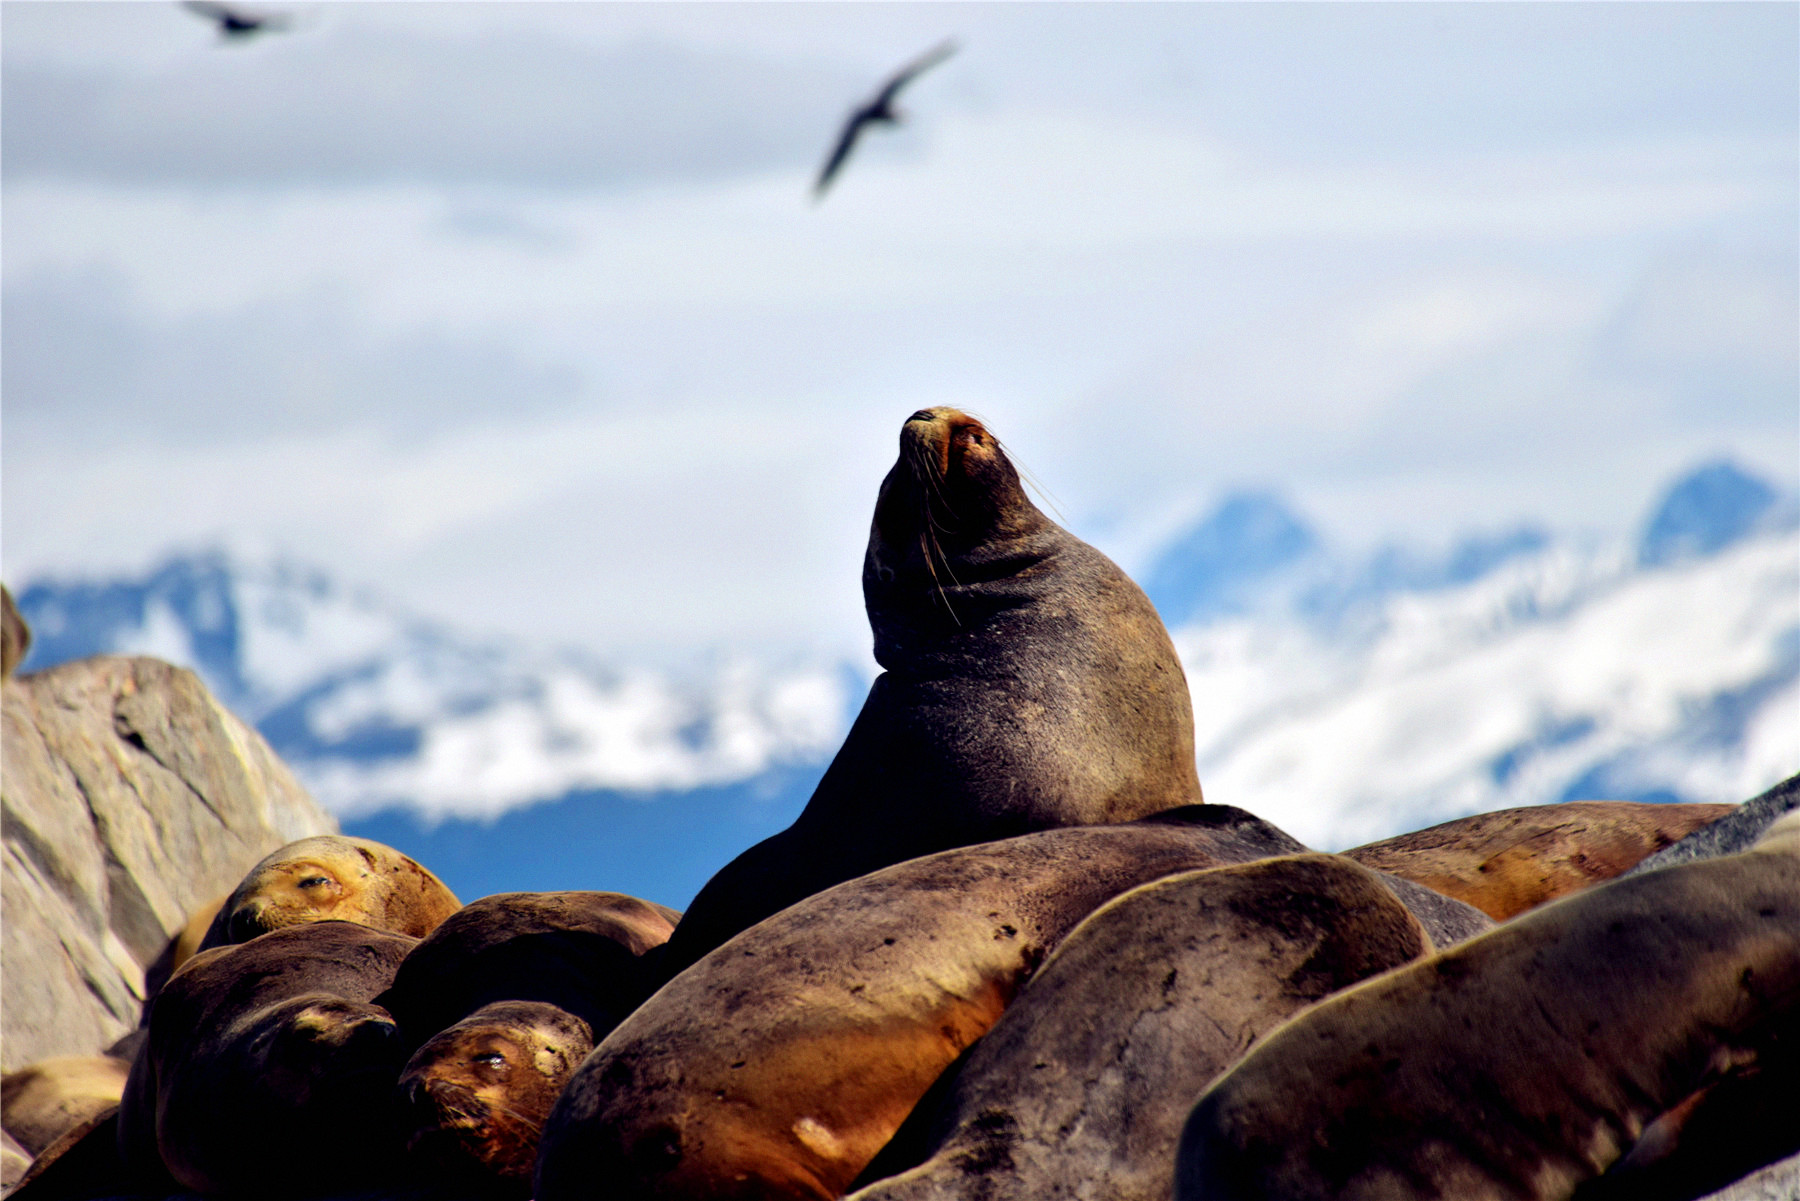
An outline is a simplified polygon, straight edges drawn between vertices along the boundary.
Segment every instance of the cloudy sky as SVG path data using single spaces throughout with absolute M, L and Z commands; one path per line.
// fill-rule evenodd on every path
M 3 546 L 6 579 L 141 566 L 173 546 L 226 545 L 296 554 L 469 629 L 657 658 L 718 646 L 835 650 L 866 641 L 857 582 L 869 511 L 907 413 L 953 402 L 986 416 L 1071 527 L 1134 568 L 1226 488 L 1277 486 L 1340 543 L 1433 542 L 1522 519 L 1624 535 L 1672 473 L 1723 453 L 1789 488 L 1800 474 L 1799 8 L 1791 4 L 1282 4 L 1106 5 L 294 4 L 291 31 L 234 45 L 173 3 L 2 4 Z M 905 94 L 909 123 L 868 139 L 822 204 L 808 190 L 841 116 L 897 65 L 949 35 L 962 49 Z

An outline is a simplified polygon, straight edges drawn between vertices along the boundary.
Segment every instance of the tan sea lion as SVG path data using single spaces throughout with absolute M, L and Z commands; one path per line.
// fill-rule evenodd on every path
M 1183 1201 L 1279 1197 L 1292 1201 L 1454 1197 L 1460 1200 L 1696 1196 L 1800 1148 L 1792 1101 L 1800 1092 L 1800 1059 L 1793 1034 L 1800 1021 L 1800 813 L 1776 824 L 1748 853 L 1689 863 L 1605 884 L 1535 910 L 1457 948 L 1345 991 L 1281 1027 L 1200 1098 L 1184 1130 L 1178 1155 L 1177 1196 Z
M 365 1188 L 394 1175 L 399 1148 L 392 1093 L 406 1057 L 396 1022 L 370 1001 L 390 984 L 399 964 L 417 940 L 349 922 L 319 921 L 279 928 L 242 944 L 202 951 L 177 972 L 153 1001 L 146 1042 L 134 1063 L 119 1116 L 119 1144 L 127 1163 L 152 1172 L 162 1165 L 182 1186 L 208 1196 L 247 1197 L 317 1194 L 353 1185 Z
M 466 1190 L 520 1197 L 528 1196 L 542 1128 L 559 1093 L 595 1044 L 590 1025 L 557 1006 L 539 1002 L 506 1001 L 486 1006 L 432 1038 L 411 1057 L 397 1085 L 406 1104 L 406 1149 L 411 1163 Z
M 1732 805 L 1585 801 L 1508 809 L 1460 819 L 1343 852 L 1365 865 L 1406 878 L 1467 903 L 1501 921 L 1566 894 L 1618 876 L 1648 856 L 1738 808 Z
M 566 1087 L 546 1128 L 535 1177 L 537 1201 L 600 1197 L 736 1199 L 775 1196 L 826 1199 L 841 1196 L 937 1076 L 994 1022 L 1046 953 L 1092 909 L 1133 886 L 1177 872 L 1302 851 L 1282 832 L 1230 806 L 1201 805 L 1140 822 L 1051 830 L 910 860 L 820 892 L 741 933 L 663 987 L 603 1040 Z
M 427 936 L 402 964 L 391 987 L 375 1000 L 398 1020 L 412 1049 L 486 1005 L 504 1001 L 536 1001 L 554 1005 L 582 1019 L 597 1040 L 610 1030 L 649 993 L 640 955 L 666 941 L 680 916 L 664 907 L 616 892 L 570 891 L 495 894 L 470 903 Z
M 1176 875 L 1139 886 L 1105 904 L 1071 932 L 961 1066 L 945 1074 L 863 1176 L 877 1182 L 853 1194 L 854 1201 L 1034 1201 L 1039 1198 L 1105 1197 L 1110 1201 L 1166 1201 L 1172 1195 L 1175 1145 L 1194 1097 L 1274 1026 L 1329 994 L 1429 952 L 1422 927 L 1373 872 L 1339 856 L 1303 855 Z
M 16 606 L 10 591 L 0 584 L 0 679 L 12 676 L 27 654 L 31 640 L 30 630 Z
M 1054 524 L 1030 501 L 1000 444 L 979 421 L 952 408 L 913 413 L 901 430 L 899 460 L 881 485 L 863 569 L 863 589 L 881 675 L 805 810 L 790 828 L 750 848 L 713 877 L 692 903 L 665 952 L 665 978 L 770 913 L 826 887 L 908 858 L 1053 827 L 1126 821 L 1202 800 L 1196 772 L 1192 712 L 1185 676 L 1164 626 L 1143 591 L 1104 555 Z
M 298 840 L 276 850 L 252 868 L 220 909 L 201 944 L 201 950 L 245 942 L 261 934 L 298 923 L 340 919 L 421 939 L 462 906 L 455 896 L 431 872 L 403 853 L 371 840 L 335 835 L 321 835 Z
M 66 1130 L 120 1102 L 131 1065 L 121 1059 L 103 1055 L 59 1057 L 43 1060 L 0 1077 L 0 1125 L 34 1157 Z

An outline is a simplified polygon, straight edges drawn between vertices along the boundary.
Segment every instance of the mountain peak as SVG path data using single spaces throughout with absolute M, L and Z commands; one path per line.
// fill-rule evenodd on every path
M 1257 490 L 1231 492 L 1203 519 L 1169 546 L 1145 575 L 1145 589 L 1168 625 L 1174 626 L 1204 616 L 1230 610 L 1242 602 L 1248 588 L 1318 549 L 1318 537 L 1275 493 Z
M 1639 546 L 1639 561 L 1647 567 L 1715 553 L 1752 532 L 1776 503 L 1779 495 L 1772 487 L 1725 459 L 1699 467 L 1670 485 L 1647 524 Z

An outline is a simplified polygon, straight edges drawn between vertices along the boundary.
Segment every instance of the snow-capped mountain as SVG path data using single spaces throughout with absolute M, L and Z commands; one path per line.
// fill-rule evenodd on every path
M 366 592 L 342 589 L 322 571 L 284 562 L 253 562 L 216 552 L 170 557 L 143 578 L 72 583 L 39 580 L 17 598 L 35 637 L 27 669 L 99 652 L 150 654 L 195 668 L 225 702 L 252 721 L 326 806 L 344 818 L 404 806 L 431 818 L 494 816 L 510 808 L 579 791 L 676 792 L 745 780 L 784 765 L 810 762 L 830 753 L 841 734 L 854 681 L 833 665 L 774 670 L 745 661 L 723 662 L 697 677 L 596 663 L 579 652 L 537 653 L 458 637 Z
M 1710 464 L 1676 482 L 1652 508 L 1636 541 L 1611 543 L 1524 527 L 1471 538 L 1436 555 L 1395 547 L 1361 558 L 1341 555 L 1270 493 L 1230 496 L 1143 572 L 1148 591 L 1172 624 L 1194 694 L 1201 775 L 1208 799 L 1253 810 L 1316 846 L 1343 846 L 1470 812 L 1571 798 L 1739 801 L 1800 768 L 1800 506 L 1729 464 Z M 208 554 L 172 557 L 142 579 L 28 582 L 18 600 L 37 637 L 28 668 L 100 651 L 148 652 L 195 667 L 225 700 L 254 721 L 327 806 L 352 819 L 401 808 L 428 819 L 487 819 L 532 803 L 603 792 L 685 797 L 743 786 L 783 790 L 782 810 L 797 809 L 861 701 L 861 672 L 845 663 L 776 668 L 745 658 L 695 677 L 466 640 L 309 569 Z

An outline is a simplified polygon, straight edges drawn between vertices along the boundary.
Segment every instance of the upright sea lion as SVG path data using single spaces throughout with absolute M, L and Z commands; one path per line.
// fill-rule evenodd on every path
M 387 986 L 415 939 L 343 921 L 323 921 L 280 928 L 242 944 L 202 951 L 174 976 L 153 1001 L 146 1042 L 134 1064 L 119 1115 L 119 1142 L 126 1162 L 153 1170 L 160 1164 L 185 1187 L 209 1196 L 244 1197 L 303 1195 L 352 1186 L 368 1188 L 394 1173 L 399 1149 L 393 1089 L 406 1058 L 397 1026 L 386 1012 L 369 1002 Z
M 667 940 L 679 916 L 669 909 L 617 892 L 568 891 L 495 894 L 472 902 L 433 930 L 403 962 L 391 987 L 375 1000 L 396 1018 L 412 1049 L 486 1005 L 504 1001 L 534 1001 L 555 1005 L 583 1020 L 597 1039 L 608 1032 L 648 994 L 640 956 Z
M 1463 1200 L 1697 1196 L 1800 1147 L 1791 1099 L 1800 1093 L 1800 1058 L 1793 1035 L 1800 1018 L 1800 813 L 1777 823 L 1749 853 L 1680 865 L 1605 884 L 1535 910 L 1455 949 L 1347 990 L 1278 1029 L 1199 1099 L 1182 1135 L 1176 1176 L 1180 1201 L 1222 1201 L 1274 1197 L 1295 1201 L 1452 1197 Z
M 945 1074 L 863 1176 L 878 1181 L 853 1195 L 854 1201 L 1032 1201 L 1038 1198 L 1104 1197 L 1111 1201 L 1166 1201 L 1172 1195 L 1175 1145 L 1195 1096 L 1277 1024 L 1328 994 L 1426 954 L 1431 949 L 1418 922 L 1373 872 L 1339 856 L 1306 855 L 1185 873 L 1139 886 L 1103 905 L 1071 932 L 961 1066 Z
M 431 872 L 406 855 L 373 840 L 333 835 L 304 838 L 279 848 L 253 867 L 221 907 L 201 944 L 202 950 L 245 942 L 261 934 L 298 923 L 343 920 L 422 939 L 461 906 L 456 897 Z
M 407 1107 L 406 1132 L 408 1158 L 420 1167 L 467 1190 L 528 1197 L 543 1124 L 561 1090 L 595 1044 L 589 1024 L 553 1004 L 511 1001 L 486 1005 L 429 1040 L 411 1057 L 398 1083 Z
M 883 669 L 839 752 L 796 823 L 728 863 L 698 894 L 665 951 L 665 977 L 694 961 L 732 935 L 804 896 L 904 859 L 1047 828 L 1126 821 L 1200 801 L 1190 698 L 1181 665 L 1160 619 L 1141 589 L 1104 555 L 1054 524 L 1028 499 L 1004 450 L 980 422 L 952 408 L 913 413 L 901 430 L 899 460 L 881 485 L 863 569 L 863 587 L 877 660 Z
M 1514 808 L 1468 817 L 1343 852 L 1365 865 L 1406 878 L 1474 906 L 1499 921 L 1592 884 L 1618 876 L 1648 856 L 1738 808 L 1732 805 L 1589 801 Z
M 33 1156 L 40 1153 L 63 1132 L 120 1102 L 131 1065 L 126 1061 L 106 1055 L 58 1057 L 41 1061 L 0 1077 L 0 1125 Z
M 537 1201 L 622 1196 L 637 1198 L 836 1198 L 844 1192 L 937 1076 L 993 1023 L 1050 949 L 1092 909 L 1131 887 L 1172 873 L 1300 851 L 1294 840 L 1241 810 L 1203 804 L 1137 823 L 1058 829 L 910 860 L 820 892 L 741 933 L 662 988 L 605 1039 L 566 1086 L 546 1128 L 536 1172 Z

